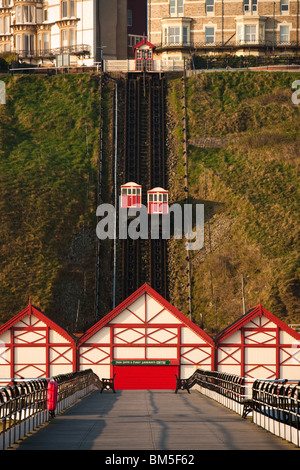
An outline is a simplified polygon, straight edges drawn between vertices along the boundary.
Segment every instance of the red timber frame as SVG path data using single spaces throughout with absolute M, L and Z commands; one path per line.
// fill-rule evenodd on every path
M 2 347 L 2 354 L 0 364 L 0 378 L 1 376 L 1 365 L 9 365 L 10 374 L 10 378 L 49 378 L 50 376 L 76 371 L 76 347 L 75 340 L 64 330 L 33 306 L 30 301 L 28 306 L 22 311 L 7 322 L 0 329 L 0 339 Z M 30 371 L 30 377 L 27 375 Z M 55 340 L 52 339 L 56 336 Z
M 154 64 L 153 57 L 155 46 L 148 41 L 145 38 L 134 46 L 135 56 L 135 70 L 141 72 L 148 72 L 153 71 L 153 66 Z
M 299 378 L 300 366 L 300 334 L 291 328 L 259 304 L 229 327 L 219 334 L 216 339 L 216 355 L 215 370 L 224 372 L 233 373 L 244 377 L 250 381 L 256 378 L 273 379 L 294 379 Z M 256 361 L 252 359 L 255 355 L 250 353 L 257 349 Z M 293 377 L 287 377 L 288 373 L 294 375 Z M 260 354 L 260 350 L 264 350 L 264 354 Z M 240 333 L 239 338 L 235 333 Z M 252 360 L 249 359 L 251 354 Z
M 101 378 L 114 375 L 118 366 L 114 361 L 168 361 L 169 366 L 177 366 L 176 373 L 183 378 L 188 378 L 196 368 L 204 368 L 211 371 L 214 361 L 214 342 L 203 330 L 193 323 L 149 286 L 146 283 L 111 312 L 86 332 L 79 340 L 78 370 L 85 368 L 92 368 L 97 375 Z M 102 332 L 106 331 L 105 339 L 99 342 L 94 339 Z M 137 304 L 140 310 L 134 311 Z M 140 303 L 134 304 L 137 300 Z

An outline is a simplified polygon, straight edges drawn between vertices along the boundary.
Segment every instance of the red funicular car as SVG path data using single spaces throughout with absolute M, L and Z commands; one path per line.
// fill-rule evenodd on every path
M 129 182 L 121 186 L 121 208 L 140 208 L 141 206 L 142 188 L 141 186 L 134 182 Z
M 148 206 L 148 214 L 167 214 L 168 212 L 168 191 L 162 188 L 158 187 L 152 189 L 147 192 Z

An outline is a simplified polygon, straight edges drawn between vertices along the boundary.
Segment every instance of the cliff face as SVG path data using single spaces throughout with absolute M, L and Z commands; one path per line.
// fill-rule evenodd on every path
M 189 163 L 189 186 L 191 201 L 205 204 L 205 247 L 200 251 L 192 252 L 193 298 L 193 311 L 195 320 L 211 331 L 223 329 L 243 313 L 243 291 L 247 310 L 261 300 L 264 306 L 287 323 L 300 323 L 299 297 L 299 189 L 300 107 L 292 103 L 292 86 L 297 74 L 285 73 L 224 72 L 202 74 L 187 80 L 188 147 Z M 182 81 L 174 80 L 169 83 L 168 105 L 169 135 L 171 201 L 184 201 L 184 172 L 182 152 Z M 171 301 L 182 311 L 186 312 L 187 282 L 185 255 L 177 241 L 170 243 L 170 285 Z M 174 274 L 175 266 L 179 266 L 182 275 Z

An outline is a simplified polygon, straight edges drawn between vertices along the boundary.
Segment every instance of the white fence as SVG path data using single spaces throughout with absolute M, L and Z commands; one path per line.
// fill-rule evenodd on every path
M 103 60 L 103 72 L 122 72 L 126 73 L 131 72 L 135 72 L 135 60 Z M 184 69 L 184 60 L 153 60 L 153 72 L 162 72 L 183 71 Z

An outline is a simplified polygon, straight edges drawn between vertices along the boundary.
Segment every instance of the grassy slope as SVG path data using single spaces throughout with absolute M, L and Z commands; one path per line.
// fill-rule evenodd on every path
M 81 319 L 84 314 L 93 316 L 95 263 L 95 194 L 97 182 L 97 164 L 99 121 L 99 86 L 97 81 L 88 75 L 46 77 L 18 76 L 5 78 L 7 85 L 7 105 L 0 107 L 0 211 L 1 215 L 0 236 L 0 322 L 4 322 L 27 305 L 29 296 L 36 305 L 40 301 L 43 312 L 65 326 L 73 326 L 79 304 Z
M 188 108 L 189 156 L 190 194 L 195 202 L 205 202 L 206 228 L 206 240 L 204 249 L 193 253 L 193 308 L 195 321 L 202 322 L 209 331 L 216 331 L 216 312 L 219 332 L 242 314 L 242 298 L 241 277 L 243 272 L 245 280 L 246 306 L 258 304 L 260 296 L 263 305 L 287 323 L 300 323 L 299 293 L 299 192 L 300 106 L 293 106 L 291 99 L 293 81 L 298 78 L 296 74 L 243 72 L 239 73 L 210 73 L 190 78 L 187 83 Z M 172 132 L 168 139 L 173 166 L 170 175 L 171 198 L 175 201 L 184 200 L 183 185 L 184 168 L 182 164 L 182 85 L 180 79 L 169 82 L 169 128 Z M 171 301 L 186 312 L 187 282 L 185 255 L 179 242 L 171 243 L 171 267 L 180 266 L 182 276 L 170 275 L 171 289 Z

